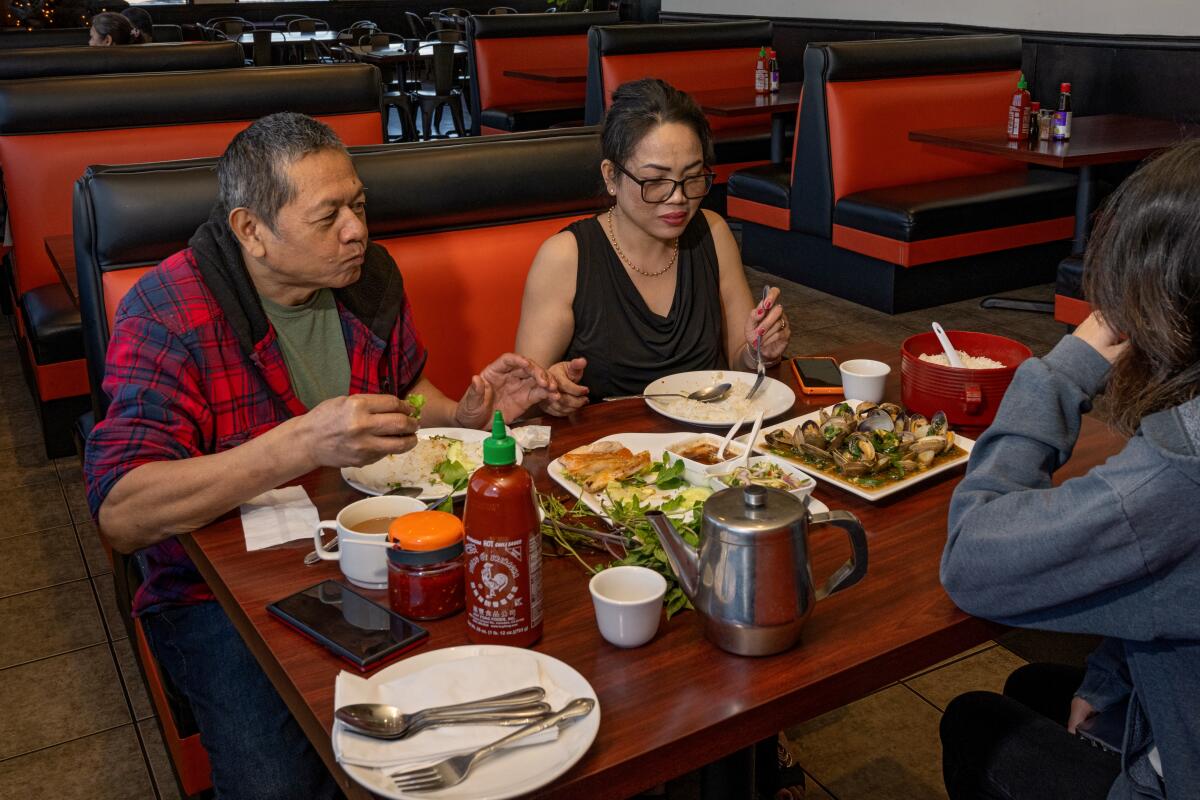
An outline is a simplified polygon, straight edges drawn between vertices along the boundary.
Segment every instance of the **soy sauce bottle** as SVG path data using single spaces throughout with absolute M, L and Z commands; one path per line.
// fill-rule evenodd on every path
M 506 432 L 503 416 L 497 410 L 494 414 L 491 436 L 482 443 L 484 465 L 473 473 L 468 482 L 464 513 L 466 573 L 466 609 L 469 639 L 474 643 L 530 646 L 541 637 L 543 617 L 540 524 L 532 479 L 528 472 L 516 463 L 516 443 Z

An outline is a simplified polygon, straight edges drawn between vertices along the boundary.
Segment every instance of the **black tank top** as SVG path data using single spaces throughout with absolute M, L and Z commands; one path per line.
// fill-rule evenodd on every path
M 574 302 L 574 332 L 564 358 L 585 357 L 588 363 L 581 382 L 589 388 L 591 400 L 641 392 L 649 382 L 666 375 L 688 371 L 727 368 L 723 334 L 718 259 L 704 211 L 698 211 L 680 236 L 675 293 L 669 313 L 664 318 L 650 310 L 610 244 L 606 233 L 596 216 L 577 221 L 566 227 L 576 238 L 579 254 Z

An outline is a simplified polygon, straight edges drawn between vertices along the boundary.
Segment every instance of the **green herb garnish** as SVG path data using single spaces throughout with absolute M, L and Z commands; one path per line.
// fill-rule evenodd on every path
M 405 402 L 413 409 L 412 418 L 419 419 L 421 415 L 423 407 L 426 402 L 425 396 L 421 394 L 410 394 L 405 398 Z

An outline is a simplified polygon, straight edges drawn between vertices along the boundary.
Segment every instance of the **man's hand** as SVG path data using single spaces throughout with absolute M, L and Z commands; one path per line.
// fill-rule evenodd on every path
M 420 424 L 410 416 L 414 411 L 407 403 L 392 395 L 358 394 L 332 398 L 321 403 L 297 419 L 301 432 L 300 446 L 307 447 L 314 465 L 332 467 L 359 466 L 370 463 L 389 454 L 405 452 L 417 445 L 415 434 Z
M 1078 725 L 1095 716 L 1098 712 L 1085 700 L 1081 697 L 1077 696 L 1072 699 L 1067 726 L 1068 733 L 1076 734 Z
M 585 358 L 577 358 L 570 361 L 561 361 L 551 366 L 547 371 L 557 395 L 552 392 L 551 397 L 541 403 L 541 410 L 555 416 L 566 416 L 578 410 L 588 403 L 588 388 L 578 383 L 582 378 L 587 363 Z
M 790 337 L 790 330 L 783 308 L 777 303 L 780 291 L 777 287 L 772 287 L 766 298 L 751 311 L 744 327 L 744 335 L 748 346 L 746 352 L 753 369 L 753 349 L 757 340 L 761 335 L 761 352 L 764 362 L 771 364 L 777 363 L 785 353 Z
M 457 406 L 454 419 L 463 427 L 482 428 L 489 424 L 493 409 L 500 410 L 506 421 L 517 419 L 531 407 L 557 394 L 552 388 L 551 380 L 544 369 L 524 357 L 511 353 L 502 355 L 484 369 L 481 374 L 472 377 L 471 384 Z
M 1122 337 L 1111 329 L 1105 322 L 1099 312 L 1093 312 L 1074 330 L 1073 335 L 1085 341 L 1091 346 L 1112 365 L 1128 347 L 1128 341 L 1122 341 Z

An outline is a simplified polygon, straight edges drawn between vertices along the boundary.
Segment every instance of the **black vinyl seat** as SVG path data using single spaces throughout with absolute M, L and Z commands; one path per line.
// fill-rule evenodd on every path
M 739 170 L 731 174 L 727 189 L 729 197 L 736 197 L 784 209 L 790 208 L 791 198 L 791 164 L 777 164 L 769 163 Z
M 28 337 L 37 363 L 48 364 L 84 358 L 83 340 L 80 336 L 80 312 L 62 283 L 37 287 L 26 292 L 20 298 Z
M 583 124 L 583 110 L 577 101 L 568 100 L 559 102 L 551 101 L 543 101 L 536 104 L 486 108 L 480 111 L 479 123 L 483 126 L 509 131 L 522 131 L 542 129 L 571 124 Z

